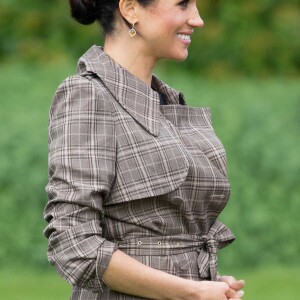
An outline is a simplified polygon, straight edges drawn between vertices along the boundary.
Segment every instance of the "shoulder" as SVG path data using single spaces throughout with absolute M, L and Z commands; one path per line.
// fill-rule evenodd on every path
M 112 112 L 112 106 L 110 102 L 106 91 L 103 86 L 94 82 L 90 76 L 83 76 L 78 74 L 67 77 L 58 87 L 53 98 L 52 104 L 51 106 L 52 110 L 58 106 L 68 106 L 69 108 L 74 107 L 80 108 L 82 110 L 88 109 L 89 110 L 97 110 L 109 112 Z
M 83 99 L 87 100 L 89 98 L 88 96 L 95 98 L 96 97 L 100 98 L 98 97 L 105 96 L 103 92 L 102 94 L 98 87 L 96 88 L 95 84 L 92 80 L 92 76 L 84 76 L 80 75 L 76 74 L 78 75 L 73 75 L 68 77 L 64 80 L 62 82 L 58 87 L 54 97 L 63 96 L 71 96 L 71 94 L 74 98 L 76 96 Z M 102 88 L 102 91 L 104 92 L 104 88 Z

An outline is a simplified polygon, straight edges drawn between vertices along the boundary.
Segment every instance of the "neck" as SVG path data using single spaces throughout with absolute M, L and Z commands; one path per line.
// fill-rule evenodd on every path
M 122 36 L 118 35 L 118 38 L 110 37 L 106 37 L 104 45 L 104 50 L 110 57 L 124 68 L 151 87 L 152 76 L 152 72 L 156 62 L 156 60 L 144 51 L 138 41 L 138 37 Z

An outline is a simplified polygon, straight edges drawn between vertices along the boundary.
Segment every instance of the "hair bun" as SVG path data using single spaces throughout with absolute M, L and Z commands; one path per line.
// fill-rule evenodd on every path
M 86 25 L 91 24 L 95 22 L 97 18 L 97 8 L 95 2 L 97 0 L 69 0 L 71 8 L 71 13 L 72 17 L 78 21 L 80 23 Z

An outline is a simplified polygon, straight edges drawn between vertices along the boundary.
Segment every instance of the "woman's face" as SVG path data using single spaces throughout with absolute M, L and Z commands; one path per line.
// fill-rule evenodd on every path
M 199 14 L 196 3 L 196 0 L 157 0 L 154 4 L 144 8 L 141 7 L 139 21 L 136 26 L 137 31 L 140 36 L 142 45 L 142 50 L 145 55 L 151 56 L 155 60 L 161 59 L 184 60 L 188 55 L 188 48 L 191 42 L 191 36 L 195 27 L 202 27 L 204 24 Z

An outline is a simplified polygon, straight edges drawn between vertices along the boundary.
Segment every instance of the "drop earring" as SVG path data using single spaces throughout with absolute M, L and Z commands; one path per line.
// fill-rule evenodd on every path
M 129 31 L 129 35 L 132 37 L 134 37 L 136 34 L 137 33 L 134 27 L 135 23 L 134 24 L 133 22 L 132 27 Z

